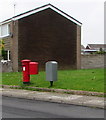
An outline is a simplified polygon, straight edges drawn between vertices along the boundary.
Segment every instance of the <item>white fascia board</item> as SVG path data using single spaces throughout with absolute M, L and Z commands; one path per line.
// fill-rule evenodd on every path
M 46 9 L 50 7 L 48 6 L 46 6 L 39 9 L 35 10 L 34 10 L 30 12 L 26 13 L 25 14 L 14 17 L 13 17 L 10 19 L 0 23 L 0 25 L 2 25 L 8 23 L 12 21 L 15 21 L 22 18 L 33 14 Z
M 66 18 L 80 26 L 82 26 L 82 24 L 76 20 L 72 18 L 70 18 L 72 17 L 66 14 L 60 10 L 59 10 L 54 7 L 50 5 L 48 5 L 41 8 L 37 9 L 36 9 L 27 13 L 14 17 L 8 20 L 1 23 L 0 24 L 1 25 L 7 23 L 11 21 L 15 21 L 24 17 L 26 17 L 35 13 L 39 12 L 48 8 L 50 8 L 58 13 Z
M 35 10 L 32 11 L 24 14 L 16 17 L 12 19 L 14 20 L 14 21 L 22 18 L 33 14 L 39 12 L 48 8 L 51 8 L 49 6 L 45 6 L 45 7 Z
M 11 19 L 8 20 L 0 23 L 0 26 L 4 24 L 7 24 L 13 20 Z
M 79 26 L 83 25 L 81 24 L 67 15 L 58 10 L 50 5 L 47 6 L 43 7 L 36 10 L 34 10 L 28 13 L 26 13 L 17 17 L 13 18 L 13 20 L 17 20 L 22 18 L 33 14 L 39 12 L 48 8 L 50 8 L 58 13 L 71 21 L 79 25 Z
M 58 13 L 66 18 L 80 26 L 82 25 L 82 24 L 78 22 L 64 13 L 53 7 L 51 5 L 50 8 Z

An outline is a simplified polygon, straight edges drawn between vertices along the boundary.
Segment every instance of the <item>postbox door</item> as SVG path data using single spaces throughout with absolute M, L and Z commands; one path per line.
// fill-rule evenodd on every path
M 38 63 L 36 62 L 30 62 L 29 65 L 29 74 L 32 75 L 38 74 Z

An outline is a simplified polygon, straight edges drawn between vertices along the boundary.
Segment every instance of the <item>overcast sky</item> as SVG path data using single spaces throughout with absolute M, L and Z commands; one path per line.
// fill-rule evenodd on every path
M 52 4 L 61 10 L 65 12 L 79 21 L 83 24 L 82 27 L 82 36 L 81 45 L 82 43 L 85 47 L 88 44 L 103 44 L 104 42 L 104 0 L 0 0 L 0 22 L 1 22 L 6 19 L 13 17 L 14 15 L 18 15 L 19 14 L 43 5 L 50 3 Z M 14 3 L 15 5 L 15 10 L 14 7 Z

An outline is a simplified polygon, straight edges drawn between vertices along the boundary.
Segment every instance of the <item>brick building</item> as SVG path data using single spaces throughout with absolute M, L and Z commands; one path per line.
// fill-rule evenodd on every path
M 81 65 L 81 59 L 80 61 L 81 55 L 81 27 L 82 23 L 81 23 L 72 17 L 50 4 L 48 4 L 43 6 L 29 11 L 25 13 L 23 13 L 0 23 L 1 32 L 0 33 L 1 38 L 4 40 L 5 46 L 5 50 L 9 52 L 10 54 L 10 58 L 8 58 L 12 61 L 12 65 L 13 71 L 17 71 L 20 70 L 21 63 L 19 62 L 23 59 L 29 59 L 33 61 L 39 62 L 39 69 L 44 69 L 45 65 L 45 61 L 46 62 L 50 60 L 54 60 L 58 62 L 59 64 L 59 69 L 80 69 Z

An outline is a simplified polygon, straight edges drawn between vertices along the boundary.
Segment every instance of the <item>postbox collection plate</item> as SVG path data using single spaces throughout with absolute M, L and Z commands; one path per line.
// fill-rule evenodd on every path
M 25 67 L 23 67 L 23 71 L 25 71 Z

